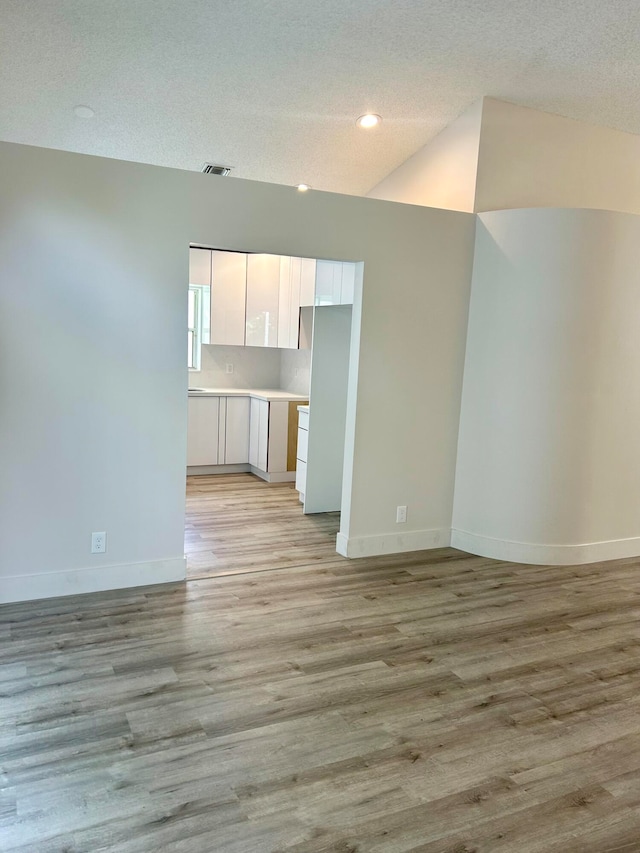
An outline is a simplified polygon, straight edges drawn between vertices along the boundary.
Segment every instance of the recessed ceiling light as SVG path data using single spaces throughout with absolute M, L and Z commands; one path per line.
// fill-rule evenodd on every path
M 368 113 L 360 116 L 356 121 L 357 126 L 364 129 L 369 129 L 373 128 L 377 126 L 383 121 L 381 115 Z
M 305 183 L 301 183 L 296 186 L 297 190 L 301 192 L 305 192 L 309 190 L 311 187 Z
M 74 107 L 74 112 L 76 116 L 82 118 L 87 119 L 92 118 L 96 115 L 94 111 L 91 107 L 84 105 L 78 105 Z

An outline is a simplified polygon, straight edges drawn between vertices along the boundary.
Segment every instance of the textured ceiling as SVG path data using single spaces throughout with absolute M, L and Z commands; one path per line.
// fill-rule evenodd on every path
M 359 194 L 371 188 L 483 94 L 640 134 L 640 2 L 631 0 L 322 0 L 0 0 L 0 139 L 195 170 L 206 160 L 232 165 L 236 176 L 288 184 L 304 181 L 317 188 Z M 368 133 L 356 128 L 353 120 L 367 110 L 384 115 L 382 128 Z M 72 109 L 77 104 L 88 104 L 97 112 L 94 119 L 78 119 Z

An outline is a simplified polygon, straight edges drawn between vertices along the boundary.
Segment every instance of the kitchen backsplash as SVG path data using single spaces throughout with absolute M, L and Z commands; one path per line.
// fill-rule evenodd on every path
M 280 351 L 274 348 L 238 346 L 203 345 L 201 351 L 201 371 L 190 373 L 189 381 L 190 387 L 239 388 L 278 388 L 280 384 Z M 233 365 L 233 373 L 227 373 L 227 364 Z
M 310 350 L 281 349 L 262 347 L 203 345 L 201 352 L 201 371 L 189 373 L 189 387 L 240 388 L 272 389 L 281 388 L 295 394 L 308 394 L 310 373 Z M 233 373 L 227 373 L 227 364 L 233 365 Z
M 283 349 L 279 351 L 281 354 L 279 387 L 294 394 L 308 394 L 310 385 L 310 374 L 311 350 L 307 349 Z

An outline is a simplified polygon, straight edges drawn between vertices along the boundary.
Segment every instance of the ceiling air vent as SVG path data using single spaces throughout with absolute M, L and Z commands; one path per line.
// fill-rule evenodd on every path
M 212 174 L 217 175 L 224 176 L 228 175 L 231 171 L 231 167 L 210 163 L 205 163 L 201 169 L 202 173 L 207 174 Z

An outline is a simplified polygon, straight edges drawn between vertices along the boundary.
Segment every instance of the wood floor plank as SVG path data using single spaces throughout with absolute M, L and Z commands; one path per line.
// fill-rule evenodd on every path
M 12 853 L 480 853 L 640 853 L 640 560 L 630 559 L 579 567 L 536 567 L 495 561 L 449 549 L 347 561 L 334 552 L 339 515 L 304 516 L 292 484 L 267 484 L 248 474 L 189 478 L 185 543 L 190 582 L 0 607 L 0 850 Z

